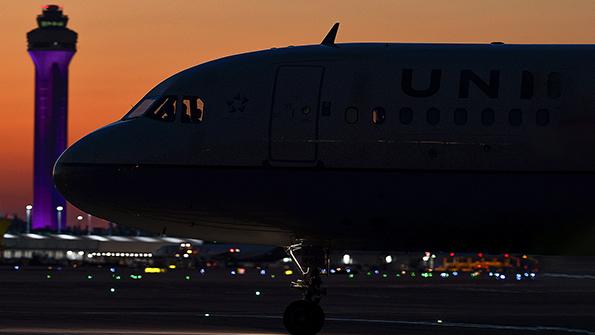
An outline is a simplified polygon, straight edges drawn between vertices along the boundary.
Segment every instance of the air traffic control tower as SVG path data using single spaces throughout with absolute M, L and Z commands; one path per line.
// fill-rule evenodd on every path
M 27 33 L 28 45 L 28 51 L 35 65 L 35 115 L 34 138 L 34 188 L 32 216 L 32 228 L 37 229 L 56 229 L 60 227 L 65 227 L 66 217 L 65 212 L 66 204 L 64 199 L 55 188 L 52 179 L 52 171 L 54 163 L 67 146 L 68 69 L 69 63 L 76 51 L 77 33 L 67 28 L 68 17 L 63 14 L 61 7 L 54 5 L 43 6 L 43 13 L 37 16 L 38 27 Z

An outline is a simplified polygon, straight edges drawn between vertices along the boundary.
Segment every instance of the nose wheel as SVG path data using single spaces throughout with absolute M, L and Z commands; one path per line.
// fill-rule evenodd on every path
M 285 248 L 287 253 L 292 259 L 301 273 L 302 278 L 292 282 L 290 286 L 303 292 L 303 300 L 294 301 L 286 307 L 283 317 L 283 322 L 286 329 L 291 335 L 315 335 L 322 329 L 325 319 L 325 315 L 319 304 L 322 296 L 326 294 L 326 290 L 322 287 L 322 281 L 319 268 L 328 264 L 328 253 L 322 248 L 310 246 L 306 246 L 302 243 Z M 294 253 L 299 250 L 302 250 L 301 263 L 297 258 Z
M 318 333 L 324 325 L 325 317 L 323 310 L 317 303 L 306 300 L 299 300 L 291 303 L 285 310 L 283 317 L 283 322 L 286 329 L 291 335 L 313 335 Z

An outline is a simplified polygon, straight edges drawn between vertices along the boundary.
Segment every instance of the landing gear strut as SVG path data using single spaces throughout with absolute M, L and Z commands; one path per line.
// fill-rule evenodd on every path
M 292 282 L 291 287 L 298 289 L 303 292 L 303 300 L 293 301 L 285 310 L 283 318 L 284 326 L 291 335 L 315 335 L 321 330 L 324 324 L 325 316 L 323 311 L 319 304 L 322 296 L 326 294 L 326 290 L 322 287 L 322 282 L 320 268 L 324 267 L 328 267 L 328 252 L 319 247 L 300 243 L 286 248 L 286 251 L 298 268 L 303 278 Z M 301 263 L 295 255 L 295 251 L 301 251 Z

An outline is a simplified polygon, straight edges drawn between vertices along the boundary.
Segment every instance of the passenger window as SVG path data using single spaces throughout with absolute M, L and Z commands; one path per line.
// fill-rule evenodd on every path
M 436 108 L 430 108 L 427 112 L 427 122 L 431 125 L 436 125 L 439 123 L 440 119 L 440 111 Z
M 358 119 L 358 109 L 354 107 L 347 107 L 345 111 L 345 121 L 349 124 L 353 124 L 357 123 Z
M 141 116 L 152 106 L 155 101 L 155 99 L 144 99 L 137 104 L 127 115 L 125 115 L 123 119 L 129 119 L 136 118 Z
M 510 125 L 515 126 L 520 126 L 522 122 L 522 111 L 519 109 L 511 109 L 509 113 L 509 121 Z
M 554 72 L 549 74 L 547 84 L 547 93 L 549 98 L 559 98 L 561 95 L 561 78 L 560 73 L 556 72 Z
M 410 108 L 409 108 L 406 107 L 401 109 L 399 114 L 400 122 L 405 125 L 408 125 L 412 123 L 413 119 L 413 110 Z
M 457 126 L 462 126 L 466 124 L 467 124 L 467 110 L 464 108 L 456 108 L 454 114 L 454 121 Z
M 485 126 L 490 126 L 494 124 L 495 120 L 495 114 L 494 110 L 490 108 L 483 109 L 481 118 L 482 120 L 482 124 Z
M 150 109 L 145 115 L 150 118 L 162 121 L 167 121 L 169 122 L 174 120 L 176 111 L 177 100 L 177 96 L 167 96 L 162 98 L 154 105 L 154 109 Z
M 384 108 L 380 107 L 377 107 L 372 110 L 372 123 L 375 124 L 380 124 L 384 123 L 386 116 Z
M 204 103 L 202 99 L 198 97 L 185 96 L 182 100 L 182 123 L 200 123 L 204 121 Z
M 536 121 L 537 125 L 541 126 L 545 126 L 549 124 L 550 120 L 549 110 L 545 109 L 541 109 L 537 111 L 536 116 Z

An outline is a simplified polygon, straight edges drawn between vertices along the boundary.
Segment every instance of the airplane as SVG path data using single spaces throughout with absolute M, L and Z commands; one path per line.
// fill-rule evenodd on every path
M 260 267 L 271 264 L 278 263 L 287 256 L 283 248 L 279 247 L 262 245 L 242 244 L 219 244 L 207 243 L 197 247 L 198 255 L 203 262 L 209 262 L 214 263 L 219 266 L 224 266 L 236 268 L 239 267 Z
M 207 266 L 228 267 L 234 268 L 243 267 L 258 267 L 278 262 L 287 257 L 283 248 L 279 247 L 263 245 L 241 244 L 206 243 L 197 245 L 185 242 L 181 244 L 174 244 L 162 246 L 153 253 L 153 259 L 159 259 L 159 262 L 164 263 L 182 261 L 192 265 L 202 264 Z
M 304 276 L 292 285 L 303 291 L 303 299 L 291 303 L 284 312 L 284 324 L 290 334 L 317 334 L 324 325 L 324 313 L 318 302 L 324 293 L 319 269 L 324 267 L 330 250 L 343 249 L 398 250 L 444 250 L 549 254 L 595 254 L 595 45 L 511 45 L 499 42 L 484 44 L 336 43 L 337 22 L 319 45 L 291 46 L 236 55 L 204 63 L 172 75 L 147 93 L 122 119 L 90 133 L 65 151 L 54 166 L 54 181 L 60 192 L 76 207 L 101 218 L 153 232 L 226 242 L 284 246 Z

